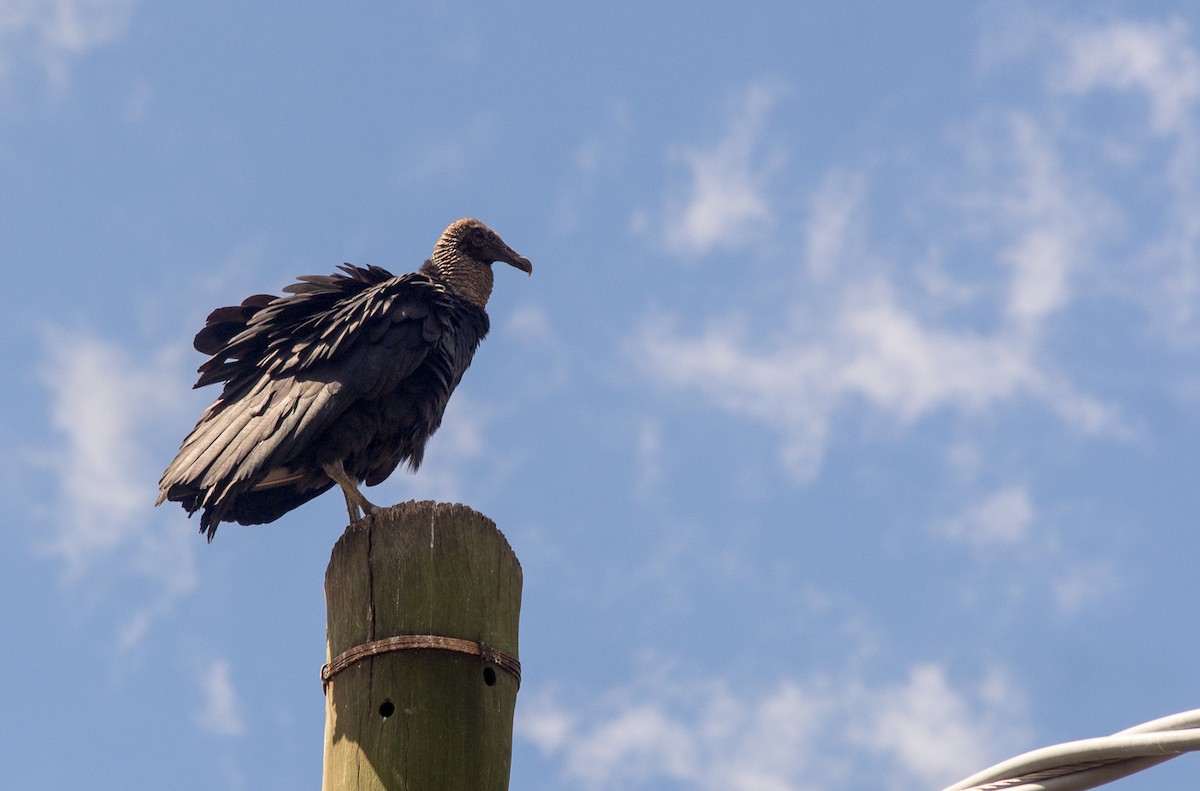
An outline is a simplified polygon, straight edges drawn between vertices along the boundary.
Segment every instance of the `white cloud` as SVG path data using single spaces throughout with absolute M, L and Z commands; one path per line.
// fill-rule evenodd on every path
M 1191 31 L 1180 19 L 1164 23 L 1122 21 L 1091 27 L 1070 27 L 1060 33 L 1063 39 L 1064 59 L 1052 75 L 1051 86 L 1061 92 L 1082 95 L 1102 89 L 1123 92 L 1135 91 L 1144 94 L 1149 104 L 1152 128 L 1160 134 L 1176 133 L 1190 126 L 1190 116 L 1200 95 L 1200 59 L 1190 43 Z
M 901 306 L 892 290 L 883 285 L 854 295 L 845 305 L 835 327 L 839 361 L 833 365 L 834 385 L 845 392 L 862 396 L 882 410 L 892 412 L 908 422 L 938 408 L 955 405 L 968 410 L 978 410 L 1020 391 L 1034 390 L 1042 378 L 1021 339 L 1003 335 L 989 336 L 965 330 L 944 329 L 924 323 L 914 312 Z
M 1110 596 L 1119 589 L 1118 577 L 1111 565 L 1104 561 L 1076 562 L 1056 569 L 1052 579 L 1052 590 L 1053 600 L 1057 611 L 1066 614 L 1074 614 L 1090 603 Z
M 942 668 L 934 663 L 911 667 L 906 683 L 885 689 L 874 695 L 872 714 L 856 726 L 855 735 L 864 748 L 885 751 L 909 775 L 926 787 L 939 787 L 958 777 L 965 777 L 995 762 L 1000 744 L 1020 742 L 1020 729 L 1008 730 L 1001 722 L 1010 716 L 1005 701 L 1017 692 L 1002 673 L 993 671 L 966 695 L 951 687 Z
M 5 78 L 16 60 L 31 60 L 41 67 L 56 88 L 65 88 L 72 63 L 92 50 L 111 43 L 125 35 L 135 0 L 6 0 L 0 4 L 0 79 Z
M 1191 116 L 1200 97 L 1200 60 L 1191 42 L 1193 35 L 1189 25 L 1178 17 L 1162 21 L 1112 19 L 1099 22 L 1074 18 L 1059 18 L 1028 7 L 1015 12 L 1008 8 L 993 18 L 981 41 L 981 62 L 993 68 L 1029 61 L 1044 69 L 1045 87 L 1055 96 L 1086 97 L 1101 91 L 1141 96 L 1146 102 L 1150 130 L 1159 135 L 1187 133 L 1193 125 Z M 1092 124 L 1093 128 L 1102 129 L 1102 125 Z
M 1040 124 L 1027 114 L 1013 113 L 1008 116 L 1010 156 L 1017 160 L 1017 173 L 1010 188 L 1000 190 L 998 213 L 1011 224 L 1011 237 L 1000 253 L 1000 259 L 1013 270 L 1006 309 L 1010 318 L 1017 326 L 1028 330 L 1052 313 L 1065 307 L 1069 301 L 1071 275 L 1088 253 L 1091 232 L 1098 228 L 1102 211 L 1084 190 L 1073 184 L 1061 165 L 1052 140 Z
M 52 426 L 65 438 L 67 446 L 57 470 L 67 506 L 74 511 L 67 527 L 71 541 L 58 541 L 55 548 L 76 568 L 94 551 L 109 549 L 122 540 L 127 526 L 144 506 L 144 491 L 129 475 L 138 450 L 132 434 L 139 412 L 162 395 L 155 390 L 162 384 L 153 377 L 137 370 L 118 348 L 94 338 L 55 336 L 50 341 L 46 383 L 53 390 Z
M 638 423 L 636 431 L 636 455 L 638 476 L 635 482 L 635 491 L 639 497 L 646 497 L 661 484 L 663 477 L 663 452 L 661 432 L 658 422 L 649 417 L 643 417 Z
M 834 170 L 828 174 L 810 200 L 809 217 L 805 225 L 806 259 L 813 278 L 819 282 L 836 273 L 842 264 L 862 252 L 861 238 L 857 228 L 861 221 L 861 206 L 863 199 L 864 180 L 861 174 L 853 174 Z
M 1036 512 L 1026 486 L 1013 485 L 997 490 L 941 525 L 942 534 L 952 539 L 964 541 L 979 548 L 985 548 L 996 545 L 1015 545 L 1027 538 L 1036 517 Z
M 522 704 L 519 710 L 518 729 L 521 736 L 531 742 L 543 753 L 557 752 L 565 746 L 576 725 L 576 718 L 559 706 L 552 696 L 544 691 L 540 694 L 526 692 L 522 698 Z
M 765 423 L 782 433 L 784 462 L 800 480 L 813 476 L 818 471 L 835 412 L 844 405 L 863 402 L 905 424 L 944 408 L 977 414 L 1022 395 L 1043 402 L 1068 423 L 1085 434 L 1126 432 L 1116 408 L 1079 392 L 1039 361 L 1033 345 L 1019 333 L 1003 332 L 991 335 L 934 326 L 900 304 L 892 288 L 880 282 L 849 289 L 824 325 L 767 337 L 732 330 L 730 321 L 715 326 L 696 337 L 681 337 L 668 322 L 651 323 L 644 328 L 635 351 L 646 375 L 667 386 L 699 392 L 718 407 Z
M 710 149 L 681 148 L 671 152 L 671 159 L 684 165 L 690 173 L 690 184 L 682 195 L 673 196 L 668 202 L 662 233 L 669 249 L 680 255 L 700 255 L 719 249 L 747 243 L 774 224 L 774 212 L 766 193 L 770 180 L 782 163 L 779 152 L 764 144 L 763 135 L 769 111 L 777 99 L 779 90 L 765 85 L 753 85 L 730 108 L 731 122 L 724 137 Z
M 1115 19 L 1097 23 L 1058 19 L 1028 10 L 995 24 L 984 42 L 984 60 L 1005 66 L 1033 64 L 1044 73 L 1047 92 L 1041 103 L 1029 102 L 1040 117 L 1058 125 L 1056 146 L 1074 158 L 1078 172 L 1127 179 L 1108 194 L 1136 225 L 1131 248 L 1119 249 L 1113 260 L 1092 263 L 1112 268 L 1114 282 L 1107 286 L 1146 310 L 1151 324 L 1173 347 L 1191 347 L 1200 340 L 1200 253 L 1200 129 L 1197 125 L 1197 110 L 1200 106 L 1200 58 L 1191 26 L 1177 17 L 1161 21 Z M 1109 213 L 1109 223 L 1124 219 Z
M 824 449 L 832 398 L 830 383 L 824 376 L 830 364 L 822 349 L 809 344 L 788 346 L 767 350 L 752 349 L 748 340 L 732 334 L 725 328 L 713 328 L 696 338 L 679 338 L 672 325 L 665 321 L 645 326 L 634 350 L 646 374 L 661 384 L 676 388 L 697 391 L 721 409 L 769 423 L 784 435 L 784 455 L 790 468 L 798 477 L 806 478 L 816 473 Z
M 952 516 L 933 522 L 933 533 L 972 550 L 972 558 L 962 560 L 964 572 L 958 591 L 963 603 L 977 610 L 986 610 L 997 616 L 1003 608 L 1027 608 L 1032 601 L 1044 609 L 1048 603 L 1060 615 L 1074 615 L 1088 605 L 1111 596 L 1119 589 L 1119 576 L 1109 563 L 1081 554 L 1077 544 L 1064 539 L 1063 530 L 1055 524 L 1054 509 L 1038 508 L 1025 484 L 1009 484 L 974 499 Z
M 50 426 L 58 440 L 33 463 L 47 472 L 56 493 L 41 516 L 52 525 L 49 538 L 39 550 L 62 561 L 68 585 L 93 584 L 102 578 L 108 585 L 135 580 L 147 586 L 141 604 L 133 609 L 121 631 L 121 646 L 127 649 L 138 643 L 151 621 L 168 610 L 175 599 L 195 586 L 196 576 L 190 532 L 167 529 L 152 511 L 159 471 L 144 449 L 155 417 L 174 412 L 178 393 L 186 391 L 168 355 L 133 356 L 119 346 L 89 335 L 58 330 L 46 335 L 46 363 L 41 373 L 50 395 Z
M 658 776 L 676 780 L 690 780 L 699 756 L 693 737 L 686 724 L 673 718 L 657 706 L 642 704 L 615 713 L 611 719 L 596 724 L 585 739 L 571 743 L 566 762 L 566 774 L 589 783 L 604 777 L 604 783 L 615 781 L 621 786 L 646 778 Z
M 137 435 L 145 415 L 163 408 L 178 384 L 160 359 L 146 366 L 115 345 L 94 337 L 55 331 L 46 338 L 47 363 L 41 375 L 51 394 L 51 426 L 64 441 L 50 462 L 63 496 L 59 500 L 67 518 L 59 522 L 60 532 L 49 548 L 63 558 L 73 573 L 85 567 L 98 552 L 107 552 L 131 537 L 148 501 L 153 503 L 153 488 L 136 475 L 144 461 Z
M 629 693 L 601 696 L 602 704 L 586 711 L 570 711 L 548 694 L 538 695 L 518 713 L 517 733 L 560 764 L 565 781 L 591 789 L 656 788 L 668 783 L 690 788 L 744 791 L 790 791 L 844 787 L 903 787 L 943 785 L 978 770 L 1021 745 L 1025 738 L 1019 694 L 1000 672 L 991 672 L 977 684 L 955 690 L 940 665 L 915 665 L 904 680 L 873 686 L 856 677 L 788 679 L 754 693 L 738 693 L 722 682 L 692 678 L 686 686 L 656 679 Z
M 525 342 L 547 344 L 557 343 L 557 334 L 551 329 L 549 319 L 544 309 L 539 306 L 527 306 L 512 309 L 505 321 L 505 330 L 519 337 Z
M 239 736 L 245 733 L 246 729 L 241 702 L 233 684 L 229 665 L 227 661 L 220 659 L 214 661 L 201 672 L 199 680 L 203 703 L 195 717 L 197 724 L 205 730 L 216 736 L 229 737 Z
M 1038 403 L 1078 434 L 1129 437 L 1134 433 L 1116 405 L 1082 391 L 1069 379 L 1046 346 L 1047 329 L 1074 305 L 1079 285 L 1107 232 L 1117 223 L 1110 202 L 1065 166 L 1058 128 L 1027 112 L 986 110 L 957 138 L 957 154 L 938 167 L 923 166 L 906 192 L 907 206 L 888 208 L 887 238 L 872 226 L 871 183 L 866 173 L 832 167 L 807 202 L 808 216 L 796 224 L 805 243 L 794 260 L 778 259 L 779 305 L 737 305 L 696 333 L 680 332 L 675 321 L 658 317 L 646 324 L 632 351 L 646 376 L 667 387 L 698 393 L 717 407 L 762 422 L 781 434 L 783 462 L 799 480 L 818 471 L 836 414 L 861 405 L 903 426 L 943 410 L 984 419 L 1000 409 Z M 720 224 L 688 222 L 683 211 L 673 226 L 677 247 L 706 251 L 716 246 L 705 230 Z M 761 178 L 754 199 L 762 204 L 795 202 L 767 192 Z M 732 140 L 756 139 L 766 134 L 762 117 L 754 115 L 753 134 L 730 135 Z M 721 234 L 722 245 L 744 244 L 751 254 L 755 248 L 740 234 Z M 747 163 L 747 157 L 714 156 L 713 161 Z M 754 146 L 726 144 L 718 150 L 750 151 Z M 907 217 L 932 217 L 925 225 L 904 223 Z M 763 316 L 788 316 L 767 324 Z

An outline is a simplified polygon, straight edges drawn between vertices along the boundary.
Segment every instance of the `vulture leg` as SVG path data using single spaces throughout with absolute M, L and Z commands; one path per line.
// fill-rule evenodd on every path
M 377 506 L 369 502 L 359 490 L 355 481 L 351 479 L 345 471 L 341 460 L 321 465 L 323 469 L 340 487 L 344 495 L 350 522 L 355 524 L 365 516 L 377 510 Z

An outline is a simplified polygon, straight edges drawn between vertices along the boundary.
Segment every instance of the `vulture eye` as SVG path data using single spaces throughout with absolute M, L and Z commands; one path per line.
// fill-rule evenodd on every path
M 489 236 L 483 229 L 474 228 L 468 233 L 465 246 L 467 252 L 477 257 L 485 256 L 491 248 Z

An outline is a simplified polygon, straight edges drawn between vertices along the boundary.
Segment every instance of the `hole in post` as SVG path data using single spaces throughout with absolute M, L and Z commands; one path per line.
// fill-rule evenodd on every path
M 494 686 L 496 682 L 496 673 L 492 667 L 489 666 L 484 668 L 483 675 L 484 681 L 487 686 Z
M 391 717 L 395 710 L 395 704 L 390 699 L 386 699 L 379 705 L 379 714 L 384 718 Z

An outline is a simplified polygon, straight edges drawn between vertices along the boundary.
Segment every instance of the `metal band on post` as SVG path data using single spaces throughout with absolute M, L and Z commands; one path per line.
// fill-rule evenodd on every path
M 322 667 L 321 674 L 323 689 L 327 690 L 329 683 L 335 675 L 351 665 L 363 659 L 385 653 L 404 650 L 439 650 L 456 652 L 481 657 L 504 670 L 514 677 L 519 687 L 521 679 L 521 668 L 519 660 L 481 642 L 436 635 L 401 635 L 375 641 L 350 648 Z

